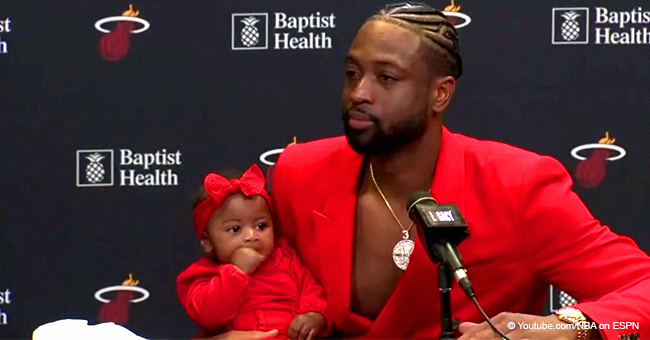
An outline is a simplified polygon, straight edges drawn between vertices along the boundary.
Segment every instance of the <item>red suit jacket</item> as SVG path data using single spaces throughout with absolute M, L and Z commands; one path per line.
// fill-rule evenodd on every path
M 572 182 L 562 165 L 554 159 L 496 142 L 480 141 L 443 129 L 442 142 L 431 190 L 432 194 L 440 203 L 456 203 L 468 224 L 469 237 L 458 247 L 479 300 L 488 315 L 493 316 L 503 311 L 518 312 L 540 315 L 550 283 L 576 298 L 580 303 L 576 306 L 597 323 L 610 325 L 600 333 L 607 339 L 618 339 L 618 334 L 639 332 L 642 339 L 650 337 L 650 259 L 630 238 L 617 235 L 596 221 L 571 188 Z M 418 240 L 409 264 L 379 316 L 373 321 L 350 311 L 354 227 L 358 177 L 363 164 L 363 156 L 354 152 L 342 136 L 287 147 L 278 159 L 271 184 L 282 234 L 297 251 L 316 278 L 323 284 L 334 324 L 346 335 L 373 338 L 437 338 L 440 329 L 439 292 L 437 288 L 437 271 Z M 483 322 L 473 303 L 456 287 L 452 292 L 452 315 L 462 321 Z M 639 322 L 640 329 L 615 329 L 613 322 Z
M 279 338 L 288 338 L 288 327 L 295 315 L 311 312 L 320 312 L 328 321 L 328 333 L 332 322 L 328 315 L 322 288 L 314 279 L 307 268 L 301 263 L 293 250 L 280 240 L 279 244 L 250 277 L 234 265 L 217 263 L 209 256 L 202 257 L 178 275 L 177 282 L 177 290 L 180 301 L 190 317 L 205 332 L 200 336 L 211 336 L 227 330 L 279 330 Z

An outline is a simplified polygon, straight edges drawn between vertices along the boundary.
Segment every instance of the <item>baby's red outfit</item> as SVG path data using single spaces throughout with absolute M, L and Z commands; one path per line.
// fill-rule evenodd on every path
M 288 339 L 288 326 L 296 315 L 311 312 L 319 312 L 327 319 L 327 334 L 331 328 L 331 321 L 327 313 L 327 306 L 322 288 L 304 265 L 300 261 L 293 249 L 287 246 L 286 241 L 276 241 L 276 246 L 266 260 L 249 276 L 234 265 L 217 263 L 209 256 L 204 256 L 180 273 L 177 279 L 177 290 L 180 301 L 192 320 L 204 330 L 203 336 L 211 336 L 230 330 L 257 330 L 264 331 L 276 329 L 279 331 L 278 339 Z

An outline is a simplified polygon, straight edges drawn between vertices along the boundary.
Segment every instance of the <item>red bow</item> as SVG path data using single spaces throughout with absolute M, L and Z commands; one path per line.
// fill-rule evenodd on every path
M 240 178 L 229 180 L 219 174 L 210 173 L 204 177 L 204 186 L 209 196 L 195 207 L 193 213 L 193 220 L 197 233 L 198 239 L 202 239 L 207 223 L 216 209 L 218 209 L 225 199 L 234 193 L 241 192 L 248 197 L 259 195 L 263 196 L 271 208 L 271 203 L 269 195 L 265 188 L 265 181 L 263 173 L 257 165 L 253 164 L 244 173 Z

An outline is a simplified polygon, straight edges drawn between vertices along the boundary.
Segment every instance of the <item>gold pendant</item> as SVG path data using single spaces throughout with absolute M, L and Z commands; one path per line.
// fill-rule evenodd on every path
M 397 267 L 405 271 L 409 264 L 410 258 L 415 246 L 415 243 L 409 239 L 409 235 L 408 231 L 404 230 L 403 233 L 403 239 L 398 242 L 395 246 L 393 250 L 393 260 Z

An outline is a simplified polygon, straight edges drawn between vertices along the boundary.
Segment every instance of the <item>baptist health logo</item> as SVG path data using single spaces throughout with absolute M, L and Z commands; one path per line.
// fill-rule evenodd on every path
M 613 9 L 602 7 L 594 7 L 590 9 L 585 7 L 567 8 L 553 8 L 553 21 L 552 44 L 587 44 L 592 43 L 596 45 L 650 45 L 650 12 L 639 6 L 635 8 Z
M 553 8 L 552 13 L 553 30 L 552 31 L 552 44 L 589 44 L 589 8 L 583 7 L 576 7 L 574 8 Z
M 249 50 L 282 49 L 286 50 L 305 49 L 332 49 L 332 38 L 327 34 L 326 30 L 335 28 L 335 14 L 323 15 L 319 12 L 313 13 L 307 16 L 291 16 L 281 12 L 274 12 L 272 16 L 272 34 L 269 28 L 269 13 L 232 13 L 232 50 Z M 273 46 L 269 46 L 269 35 L 273 36 Z
M 77 150 L 77 187 L 106 186 L 113 186 L 113 150 L 108 150 Z
M 259 49 L 268 49 L 268 13 L 242 13 L 240 14 L 232 14 L 232 49 L 237 50 L 248 49 L 252 50 Z
M 169 152 L 165 149 L 159 150 L 153 153 L 138 153 L 128 149 L 119 149 L 119 159 L 118 168 L 115 167 L 114 150 L 110 149 L 99 149 L 95 150 L 77 150 L 76 155 L 76 187 L 98 187 L 115 185 L 114 180 L 114 174 L 119 172 L 119 186 L 178 186 L 178 174 L 173 171 L 173 166 L 178 166 L 182 164 L 180 151 Z

